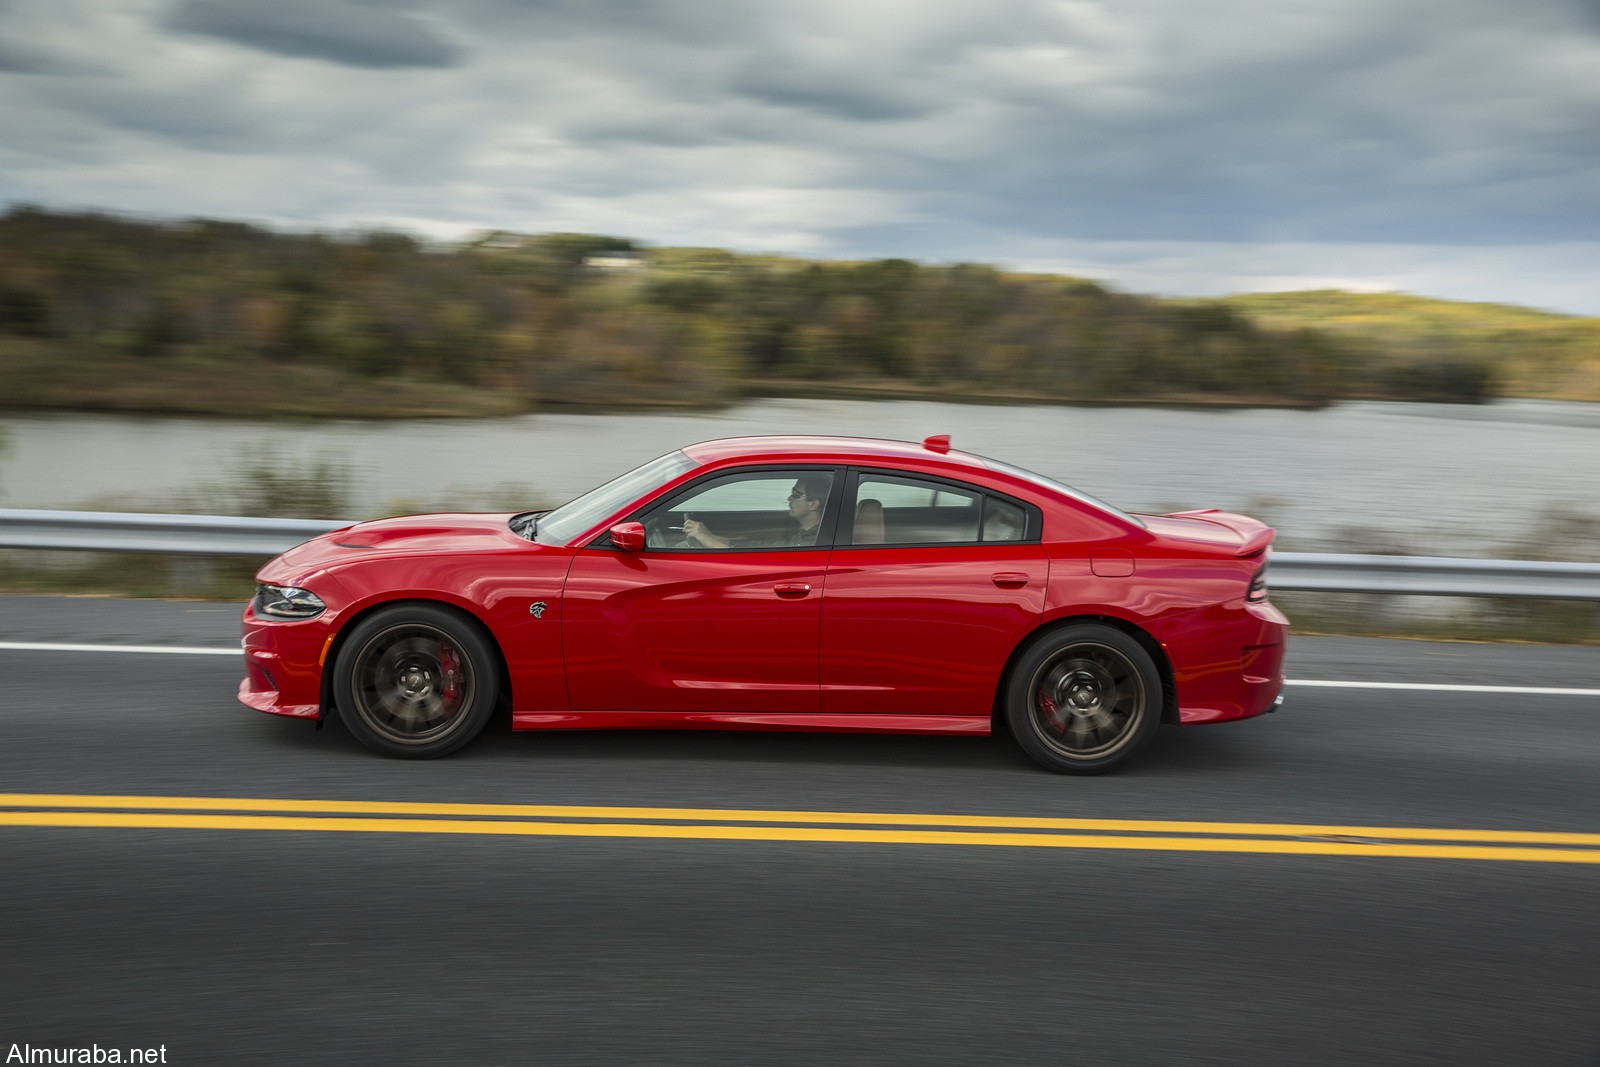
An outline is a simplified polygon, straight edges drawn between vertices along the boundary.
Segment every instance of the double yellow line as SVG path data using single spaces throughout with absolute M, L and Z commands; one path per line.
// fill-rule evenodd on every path
M 469 804 L 245 798 L 163 797 L 58 794 L 0 794 L 0 826 L 310 831 L 948 845 L 1388 857 L 1600 864 L 1600 833 L 1548 832 L 1327 825 L 725 809 Z

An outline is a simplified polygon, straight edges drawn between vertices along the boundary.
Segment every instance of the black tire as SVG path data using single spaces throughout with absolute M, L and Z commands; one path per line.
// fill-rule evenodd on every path
M 448 608 L 424 604 L 405 604 L 379 610 L 359 623 L 343 643 L 333 669 L 334 701 L 342 721 L 354 736 L 372 750 L 391 757 L 422 759 L 447 755 L 468 743 L 482 730 L 492 714 L 498 694 L 499 677 L 495 655 L 478 625 Z
M 1159 725 L 1164 701 L 1160 675 L 1152 658 L 1139 642 L 1117 629 L 1098 623 L 1079 623 L 1048 632 L 1034 639 L 1021 653 L 1005 683 L 1005 719 L 1010 732 L 1028 755 L 1053 772 L 1084 775 L 1106 773 L 1131 759 L 1150 742 Z

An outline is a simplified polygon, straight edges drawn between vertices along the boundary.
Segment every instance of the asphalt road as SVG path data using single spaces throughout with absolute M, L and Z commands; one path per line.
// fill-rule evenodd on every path
M 0 1049 L 166 1046 L 168 1064 L 277 1063 L 1600 1064 L 1600 864 L 1146 849 L 478 834 L 0 825 Z M 1165 730 L 1139 763 L 1117 776 L 1077 780 L 1043 773 L 1003 739 L 684 733 L 492 734 L 443 762 L 394 762 L 370 755 L 341 730 L 259 716 L 234 702 L 239 666 L 232 657 L 0 649 L 0 791 L 27 793 L 732 809 L 1152 820 L 1600 833 L 1600 696 L 1291 687 L 1284 711 L 1249 723 Z M 1600 689 L 1600 649 L 1302 638 L 1292 648 L 1291 679 Z M 0 597 L 0 642 L 226 646 L 236 639 L 236 609 L 213 605 Z

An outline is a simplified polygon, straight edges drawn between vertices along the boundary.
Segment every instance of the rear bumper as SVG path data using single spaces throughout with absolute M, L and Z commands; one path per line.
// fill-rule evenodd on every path
M 1178 702 L 1178 722 L 1185 724 L 1213 723 L 1252 718 L 1275 710 L 1283 704 L 1284 682 L 1283 669 L 1289 625 L 1286 617 L 1268 602 L 1246 604 L 1242 611 L 1229 612 L 1226 619 L 1213 620 L 1205 640 L 1186 645 L 1182 655 L 1172 657 Z

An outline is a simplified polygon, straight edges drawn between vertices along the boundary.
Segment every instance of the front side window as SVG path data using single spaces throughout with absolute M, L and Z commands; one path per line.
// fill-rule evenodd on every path
M 689 551 L 745 551 L 778 548 L 816 547 L 821 542 L 835 475 L 828 469 L 785 469 L 735 474 L 696 484 L 657 507 L 644 517 L 649 548 Z

